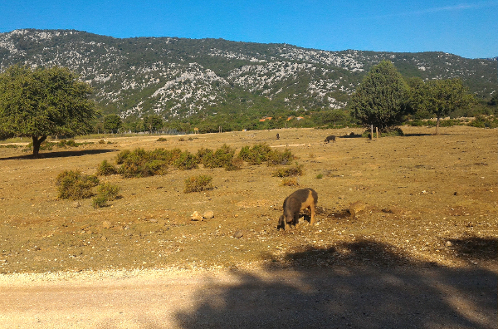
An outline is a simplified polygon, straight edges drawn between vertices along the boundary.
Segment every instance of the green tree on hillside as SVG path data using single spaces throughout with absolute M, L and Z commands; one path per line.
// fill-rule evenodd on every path
M 408 94 L 408 87 L 401 75 L 390 61 L 383 61 L 372 68 L 366 76 L 351 98 L 350 104 L 352 116 L 366 126 L 374 125 L 381 131 L 388 131 L 401 123 L 406 110 L 406 106 Z
M 455 79 L 435 80 L 431 80 L 412 88 L 411 97 L 412 107 L 418 112 L 427 112 L 436 117 L 437 121 L 436 128 L 436 134 L 439 134 L 439 129 L 440 119 L 446 117 L 452 112 L 459 109 L 466 109 L 476 101 L 473 95 L 469 93 L 468 88 L 465 87 L 460 79 L 454 78 Z
M 25 66 L 14 65 L 8 68 L 4 73 L 0 74 L 0 137 L 4 138 L 13 137 L 31 137 L 33 144 L 33 155 L 37 156 L 42 142 L 49 136 L 72 136 L 92 131 L 91 121 L 95 115 L 95 104 L 89 98 L 91 91 L 90 85 L 78 80 L 76 75 L 66 68 L 57 67 L 32 69 Z
M 123 124 L 123 123 L 121 119 L 118 115 L 114 114 L 112 114 L 104 117 L 104 122 L 103 126 L 106 131 L 110 131 L 113 133 L 117 133 L 120 127 L 121 128 Z
M 144 117 L 143 120 L 144 125 L 147 130 L 152 133 L 154 131 L 158 131 L 162 129 L 163 127 L 163 119 L 158 115 L 150 115 Z

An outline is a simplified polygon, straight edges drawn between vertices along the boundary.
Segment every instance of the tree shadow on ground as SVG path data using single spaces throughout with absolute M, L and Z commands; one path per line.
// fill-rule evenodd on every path
M 486 261 L 491 260 L 498 260 L 498 238 L 492 238 L 467 237 L 466 238 L 454 239 L 448 239 L 451 244 L 450 248 L 454 250 L 459 258 L 460 258 L 472 261 L 482 260 Z
M 407 137 L 417 137 L 428 136 L 432 136 L 436 134 L 434 133 L 404 133 L 404 136 Z
M 371 240 L 363 240 L 351 243 L 343 243 L 327 249 L 305 246 L 269 263 L 265 270 L 265 276 L 258 275 L 251 271 L 235 270 L 232 274 L 238 279 L 234 282 L 224 284 L 211 277 L 205 289 L 198 294 L 198 301 L 192 310 L 178 312 L 175 317 L 179 327 L 184 328 L 483 328 L 496 328 L 497 312 L 497 275 L 493 271 L 476 267 L 448 268 L 425 262 L 414 261 L 391 246 Z
M 21 160 L 26 159 L 24 160 L 34 159 L 32 160 L 47 158 L 60 158 L 80 156 L 87 155 L 92 155 L 113 152 L 117 149 L 89 149 L 91 150 L 65 151 L 49 152 L 45 153 L 41 153 L 36 157 L 31 154 L 24 155 L 20 156 L 16 156 L 4 158 L 0 158 L 0 160 Z

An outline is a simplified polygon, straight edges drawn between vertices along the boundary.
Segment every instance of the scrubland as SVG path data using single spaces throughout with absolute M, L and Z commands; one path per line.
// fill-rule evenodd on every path
M 441 135 L 434 135 L 434 128 L 402 127 L 406 136 L 370 140 L 359 136 L 361 129 L 320 130 L 316 129 L 287 129 L 178 136 L 149 135 L 111 138 L 89 140 L 84 145 L 42 151 L 40 158 L 34 159 L 20 148 L 0 147 L 0 273 L 48 272 L 155 268 L 235 268 L 262 265 L 284 267 L 290 264 L 308 267 L 327 267 L 337 265 L 395 266 L 409 264 L 448 266 L 496 266 L 498 239 L 498 150 L 496 130 L 457 126 L 440 129 Z M 165 174 L 141 178 L 124 178 L 120 175 L 99 176 L 100 181 L 119 185 L 120 197 L 103 207 L 93 207 L 91 198 L 77 201 L 58 199 L 56 178 L 63 170 L 77 170 L 93 176 L 103 160 L 114 163 L 120 151 L 141 148 L 146 150 L 179 148 L 194 153 L 203 148 L 217 149 L 225 144 L 239 151 L 243 147 L 264 143 L 278 150 L 289 149 L 295 157 L 291 164 L 276 166 L 242 164 L 239 170 L 199 168 L 184 171 L 170 166 Z M 317 225 L 309 226 L 304 218 L 297 228 L 288 231 L 276 230 L 284 198 L 299 187 L 311 187 L 318 192 Z M 185 194 L 185 179 L 198 175 L 211 176 L 213 189 Z M 304 172 L 295 178 L 296 186 L 286 186 L 274 171 L 297 164 Z M 191 218 L 196 210 L 199 215 L 211 210 L 215 217 L 209 219 Z M 323 143 L 327 135 L 337 135 L 337 142 Z

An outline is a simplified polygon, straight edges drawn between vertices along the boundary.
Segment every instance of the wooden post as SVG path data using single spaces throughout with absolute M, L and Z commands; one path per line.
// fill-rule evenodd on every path
M 379 134 L 378 127 L 376 127 L 376 138 L 378 139 L 379 138 Z
M 371 125 L 371 130 L 370 139 L 373 140 L 373 125 Z

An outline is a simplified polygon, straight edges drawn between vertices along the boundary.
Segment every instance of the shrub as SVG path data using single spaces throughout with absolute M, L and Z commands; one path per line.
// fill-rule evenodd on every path
M 261 144 L 257 144 L 250 148 L 249 146 L 243 147 L 239 153 L 239 157 L 250 164 L 260 164 L 265 161 L 267 161 L 272 150 L 267 144 L 263 143 Z
M 274 177 L 284 177 L 297 176 L 301 176 L 304 174 L 303 169 L 303 165 L 298 165 L 296 162 L 295 166 L 293 166 L 289 168 L 281 168 L 275 171 L 272 175 Z
M 117 155 L 116 162 L 117 164 L 121 164 L 130 156 L 131 152 L 130 150 L 123 150 Z
M 104 183 L 98 186 L 98 195 L 102 195 L 106 197 L 109 200 L 114 200 L 119 196 L 120 188 L 119 186 L 107 182 Z
M 322 179 L 323 178 L 323 174 L 319 173 L 321 174 L 317 174 L 316 179 Z
M 167 161 L 155 157 L 153 152 L 148 152 L 143 149 L 138 148 L 133 151 L 123 151 L 119 154 L 117 160 L 122 164 L 118 172 L 125 177 L 146 177 L 158 174 L 165 174 L 167 171 Z
M 190 177 L 185 180 L 185 188 L 184 193 L 198 192 L 206 190 L 210 190 L 213 189 L 212 182 L 212 177 L 207 175 L 200 175 L 198 176 L 194 176 Z
M 101 164 L 98 166 L 97 171 L 97 176 L 107 176 L 115 174 L 118 172 L 117 168 L 111 164 L 106 161 L 108 160 L 103 160 Z
M 107 202 L 108 200 L 104 197 L 106 196 L 100 195 L 96 195 L 92 200 L 92 205 L 94 208 L 98 208 L 107 206 Z
M 200 149 L 197 153 L 197 157 L 201 159 L 202 164 L 207 168 L 221 168 L 223 167 L 227 170 L 233 170 L 238 169 L 242 166 L 240 161 L 233 161 L 236 150 L 225 144 L 214 152 L 209 149 Z
M 214 156 L 217 165 L 220 167 L 226 167 L 230 165 L 234 156 L 235 152 L 235 149 L 234 149 L 229 146 L 225 144 L 220 148 L 215 151 Z
M 271 150 L 268 156 L 267 162 L 268 166 L 275 165 L 285 165 L 287 164 L 294 159 L 294 157 L 289 149 L 285 149 L 283 153 L 277 150 Z
M 57 143 L 57 147 L 61 148 L 66 147 L 77 147 L 82 144 L 77 143 L 73 140 L 61 140 L 61 141 Z
M 188 151 L 187 151 L 180 153 L 180 157 L 175 160 L 174 164 L 176 168 L 183 170 L 188 170 L 198 168 L 198 157 Z
M 267 162 L 268 166 L 273 165 L 284 165 L 295 158 L 290 151 L 287 149 L 283 152 L 276 150 L 272 150 L 271 147 L 264 143 L 252 146 L 252 148 L 248 146 L 243 147 L 239 153 L 239 157 L 250 164 L 257 165 Z
M 94 195 L 91 189 L 98 185 L 99 181 L 97 177 L 92 175 L 84 175 L 78 171 L 64 171 L 57 176 L 56 183 L 58 187 L 58 198 L 62 199 L 66 199 L 75 200 L 88 198 Z
M 494 128 L 498 127 L 498 119 L 492 116 L 487 117 L 482 115 L 477 115 L 479 116 L 476 116 L 475 120 L 472 121 L 467 125 L 479 128 Z
M 93 198 L 92 203 L 93 207 L 95 208 L 107 206 L 107 201 L 111 201 L 116 199 L 118 198 L 120 189 L 119 186 L 107 182 L 98 186 L 98 194 Z
M 201 163 L 206 167 L 205 161 L 208 161 L 207 158 L 208 157 L 212 156 L 214 152 L 213 151 L 213 150 L 205 148 L 202 148 L 197 151 L 196 155 L 199 161 L 199 163 Z
M 149 155 L 151 159 L 162 160 L 163 160 L 169 165 L 173 165 L 176 160 L 181 156 L 182 152 L 179 148 L 176 148 L 172 150 L 168 150 L 161 148 L 159 148 L 152 151 L 151 151 Z
M 144 177 L 158 175 L 165 175 L 167 172 L 168 167 L 167 162 L 163 160 L 152 159 L 144 163 L 142 175 L 141 177 Z
M 241 169 L 241 168 L 243 164 L 243 160 L 239 157 L 235 157 L 231 159 L 230 163 L 225 166 L 225 170 L 230 171 L 237 170 Z
M 293 177 L 291 178 L 287 177 L 283 179 L 282 184 L 284 186 L 299 186 L 299 184 L 297 180 L 297 178 Z

